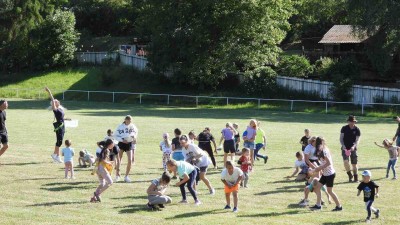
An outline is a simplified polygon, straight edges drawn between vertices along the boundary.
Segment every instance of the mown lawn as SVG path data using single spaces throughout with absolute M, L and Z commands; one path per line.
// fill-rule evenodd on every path
M 356 197 L 356 183 L 348 183 L 339 151 L 339 133 L 346 120 L 346 116 L 308 113 L 295 113 L 250 109 L 230 109 L 214 108 L 210 109 L 182 108 L 87 102 L 62 102 L 68 110 L 65 116 L 79 120 L 79 127 L 67 129 L 66 138 L 71 139 L 76 152 L 84 148 L 94 153 L 95 143 L 103 138 L 108 128 L 115 129 L 127 114 L 132 115 L 134 122 L 139 129 L 139 140 L 136 164 L 133 168 L 132 183 L 116 183 L 103 194 L 103 202 L 96 205 L 88 202 L 98 183 L 97 177 L 90 175 L 90 169 L 75 167 L 77 180 L 64 180 L 63 164 L 53 164 L 50 157 L 55 140 L 52 128 L 53 115 L 51 111 L 47 111 L 48 101 L 16 100 L 10 99 L 7 114 L 7 124 L 9 132 L 10 148 L 0 159 L 0 224 L 297 224 L 353 224 L 362 223 L 366 216 L 362 197 Z M 221 130 L 227 121 L 238 122 L 241 132 L 251 118 L 260 119 L 268 138 L 267 154 L 270 158 L 266 166 L 260 161 L 256 162 L 255 171 L 250 175 L 249 188 L 240 190 L 239 212 L 235 214 L 230 211 L 223 211 L 225 203 L 222 184 L 219 178 L 221 170 L 210 169 L 208 177 L 217 191 L 215 196 L 210 195 L 202 182 L 199 187 L 199 198 L 204 204 L 195 207 L 192 199 L 188 197 L 190 204 L 182 205 L 176 203 L 181 200 L 179 188 L 171 186 L 168 191 L 174 202 L 163 210 L 158 212 L 148 211 L 145 206 L 147 202 L 146 190 L 150 180 L 159 177 L 162 172 L 161 165 L 161 153 L 158 147 L 163 131 L 172 134 L 173 129 L 178 127 L 187 132 L 193 129 L 198 133 L 206 126 L 210 127 L 213 134 L 219 139 Z M 297 202 L 303 197 L 302 190 L 305 183 L 296 183 L 283 177 L 292 174 L 296 151 L 300 150 L 299 140 L 305 127 L 311 129 L 313 134 L 324 136 L 332 152 L 337 175 L 335 190 L 343 204 L 344 212 L 331 212 L 335 205 L 328 205 L 320 212 L 312 212 L 305 208 L 298 207 Z M 371 221 L 375 224 L 399 224 L 398 209 L 400 202 L 398 196 L 399 182 L 384 178 L 388 156 L 387 152 L 374 146 L 373 142 L 392 137 L 397 126 L 392 120 L 368 117 L 358 117 L 360 129 L 362 133 L 359 151 L 360 170 L 371 169 L 374 180 L 381 184 L 380 197 L 375 202 L 375 206 L 381 209 L 381 218 Z M 315 203 L 315 194 L 310 194 L 311 203 Z M 222 157 L 218 156 L 218 165 L 222 165 Z M 123 159 L 123 168 L 127 163 Z

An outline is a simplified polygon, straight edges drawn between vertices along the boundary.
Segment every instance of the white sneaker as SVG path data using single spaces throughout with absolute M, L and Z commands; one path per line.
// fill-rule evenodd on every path
M 304 200 L 303 202 L 299 204 L 300 206 L 305 207 L 309 205 L 309 200 Z
M 194 204 L 198 206 L 198 205 L 202 204 L 199 200 L 195 200 L 195 203 Z
M 115 182 L 119 182 L 121 179 L 121 177 L 120 176 L 116 176 L 115 181 Z
M 213 187 L 210 191 L 210 195 L 214 195 L 215 193 L 215 189 Z
M 55 154 L 51 154 L 51 156 L 54 162 L 57 162 L 57 155 Z
M 56 156 L 56 162 L 59 163 L 63 163 L 63 162 L 60 157 L 61 156 Z
M 125 176 L 124 181 L 127 183 L 131 183 L 132 182 L 130 178 L 127 176 Z

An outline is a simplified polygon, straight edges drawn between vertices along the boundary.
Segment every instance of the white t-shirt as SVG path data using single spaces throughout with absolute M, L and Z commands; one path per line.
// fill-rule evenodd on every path
M 330 165 L 322 170 L 323 176 L 329 176 L 334 174 L 335 173 L 335 169 L 333 167 L 333 161 L 330 153 L 328 149 L 323 149 L 323 152 L 324 158 L 320 158 L 321 166 L 325 165 L 327 163 L 326 159 L 327 157 L 330 161 L 331 162 Z
M 234 167 L 234 169 L 232 175 L 229 174 L 227 169 L 226 168 L 222 171 L 221 175 L 221 179 L 224 180 L 229 183 L 232 184 L 236 183 L 236 182 L 240 176 L 243 176 L 243 173 L 241 169 L 237 167 Z
M 119 125 L 114 133 L 115 139 L 120 142 L 122 142 L 127 139 L 130 141 L 131 139 L 133 143 L 132 145 L 132 149 L 135 149 L 136 140 L 138 135 L 138 130 L 136 126 L 132 123 L 131 122 L 128 126 L 124 123 L 123 123 Z
M 318 160 L 318 158 L 319 157 L 315 156 L 315 147 L 313 145 L 309 144 L 305 147 L 304 152 L 304 154 L 309 156 L 309 159 L 316 160 Z
M 172 152 L 171 140 L 170 142 L 169 140 L 169 148 L 166 144 L 165 141 L 161 141 L 160 144 L 160 146 L 164 154 L 171 154 Z
M 303 160 L 299 161 L 301 160 L 296 160 L 295 163 L 295 168 L 300 167 L 304 165 L 305 165 L 305 161 Z
M 200 158 L 200 161 L 195 165 L 200 168 L 201 167 L 208 167 L 208 164 L 209 166 L 212 162 L 210 158 L 211 157 L 207 157 L 209 156 L 205 154 Z
M 190 144 L 186 147 L 188 148 L 182 147 L 183 154 L 184 152 L 185 157 L 187 160 L 191 160 L 193 157 L 198 158 L 199 158 L 199 164 L 201 161 L 203 156 L 205 155 L 203 150 L 198 147 L 199 146 L 192 144 Z

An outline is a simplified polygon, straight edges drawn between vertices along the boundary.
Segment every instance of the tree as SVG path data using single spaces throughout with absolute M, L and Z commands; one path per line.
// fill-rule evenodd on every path
M 278 71 L 280 75 L 292 77 L 306 77 L 313 72 L 313 66 L 312 66 L 307 58 L 303 56 L 295 55 L 292 55 L 288 56 L 282 56 L 279 62 L 278 67 Z
M 371 38 L 367 46 L 367 52 L 372 65 L 380 75 L 385 76 L 387 72 L 391 67 L 394 56 L 398 56 L 400 44 L 400 19 L 399 15 L 400 5 L 400 1 L 386 0 L 367 1 L 357 0 L 349 0 L 347 5 L 352 16 L 351 19 L 352 24 L 357 25 L 364 29 Z
M 280 0 L 272 1 L 264 0 L 242 1 L 216 1 L 212 0 L 196 1 L 154 0 L 144 2 L 141 6 L 141 27 L 151 38 L 151 43 L 148 49 L 150 53 L 149 57 L 150 67 L 156 72 L 172 71 L 178 79 L 194 85 L 201 84 L 215 87 L 221 79 L 225 77 L 227 72 L 247 71 L 268 64 L 275 64 L 280 51 L 278 45 L 284 37 L 289 27 L 287 20 L 293 13 L 292 0 Z

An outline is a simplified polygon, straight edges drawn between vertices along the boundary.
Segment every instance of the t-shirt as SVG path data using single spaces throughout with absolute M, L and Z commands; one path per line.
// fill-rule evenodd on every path
M 364 195 L 364 202 L 367 202 L 371 200 L 373 201 L 375 196 L 375 188 L 376 188 L 380 187 L 372 180 L 367 183 L 361 182 L 357 188 L 358 190 L 363 191 Z
M 207 154 L 204 154 L 196 164 L 196 166 L 200 168 L 201 167 L 208 167 L 208 164 L 209 166 L 212 162 L 210 158 Z
M 186 160 L 190 163 L 193 158 L 199 158 L 200 162 L 202 160 L 201 156 L 205 155 L 204 151 L 194 144 L 188 144 L 187 148 L 183 147 L 182 150 L 184 152 Z
M 113 145 L 115 146 L 110 150 L 109 148 L 109 161 L 114 161 L 118 155 L 119 151 L 119 149 L 117 145 Z M 102 150 L 102 149 L 103 148 L 99 147 L 96 150 L 96 155 L 98 158 L 100 154 Z M 100 144 L 101 145 L 102 145 L 101 141 Z
M 164 154 L 171 154 L 172 150 L 171 142 L 169 140 L 169 146 L 166 146 L 168 145 L 164 142 L 166 141 L 161 141 L 160 146 Z
M 6 111 L 1 111 L 0 109 L 0 134 L 5 134 L 7 133 L 6 124 L 5 126 L 6 116 Z
M 135 125 L 131 123 L 128 125 L 127 126 L 124 122 L 117 127 L 115 132 L 114 133 L 115 138 L 117 141 L 122 142 L 125 140 L 135 143 L 136 140 L 138 135 L 138 129 Z
M 398 157 L 397 152 L 398 154 L 397 150 L 398 148 L 397 146 L 393 146 L 389 148 L 388 151 L 390 159 L 397 159 Z
M 243 172 L 240 168 L 234 167 L 233 172 L 232 174 L 229 174 L 227 169 L 226 168 L 222 171 L 221 175 L 221 179 L 224 180 L 229 183 L 232 184 L 236 183 L 236 182 L 240 176 L 243 176 Z
M 54 115 L 57 122 L 61 123 L 64 122 L 64 111 L 60 108 L 55 109 L 57 110 L 53 110 Z
M 320 158 L 321 166 L 325 165 L 327 163 L 327 159 L 329 159 L 331 163 L 330 164 L 330 165 L 322 170 L 323 175 L 326 176 L 334 175 L 335 171 L 333 167 L 333 161 L 330 153 L 329 150 L 325 149 L 323 149 L 322 154 L 323 157 Z
M 74 149 L 72 148 L 67 147 L 62 149 L 62 153 L 64 157 L 64 162 L 69 162 L 73 161 Z
M 229 128 L 226 128 L 221 131 L 221 132 L 223 136 L 224 140 L 233 140 L 234 138 L 234 134 L 233 130 Z
M 184 161 L 176 161 L 177 165 L 177 173 L 179 177 L 179 178 L 183 179 L 184 178 L 184 174 L 190 175 L 188 174 L 192 173 L 195 168 L 194 166 Z
M 250 159 L 249 158 L 243 155 L 239 158 L 239 159 L 241 166 L 241 170 L 244 172 L 249 172 L 251 169 L 251 165 L 246 163 L 250 161 Z M 245 164 L 242 163 L 246 162 L 245 163 Z
M 166 190 L 167 186 L 168 185 L 161 185 L 160 178 L 152 180 L 152 182 L 151 183 L 155 185 L 155 189 L 152 191 L 158 191 L 162 193 Z
M 309 156 L 309 159 L 314 160 L 318 160 L 318 158 L 315 154 L 315 147 L 313 145 L 309 144 L 305 147 L 304 152 L 304 154 Z
M 257 144 L 259 143 L 263 144 L 264 142 L 264 141 L 263 137 L 265 136 L 265 132 L 260 128 L 258 128 L 255 139 L 255 143 Z
M 295 163 L 295 168 L 300 168 L 301 172 L 300 170 L 300 174 L 306 174 L 308 171 L 308 167 L 304 160 L 300 161 L 301 160 L 296 160 Z
M 175 145 L 175 149 L 181 149 L 181 146 L 179 141 L 179 137 L 176 137 L 172 139 L 172 145 Z
M 356 141 L 356 137 L 361 135 L 360 129 L 356 126 L 355 125 L 353 129 L 351 129 L 349 125 L 347 125 L 342 127 L 341 132 L 342 133 L 344 134 L 343 139 L 344 144 L 346 148 L 346 149 L 350 149 L 354 144 Z
M 304 151 L 306 146 L 308 145 L 308 141 L 310 138 L 311 137 L 303 136 L 300 141 L 302 144 L 302 151 Z
M 212 134 L 205 132 L 203 132 L 199 134 L 197 138 L 198 138 L 199 144 L 198 146 L 202 149 L 207 149 L 211 148 L 211 141 L 215 140 Z
M 247 141 L 250 141 L 250 139 L 255 139 L 257 132 L 253 127 L 248 126 L 246 130 L 247 133 L 245 133 L 247 134 L 243 136 L 247 138 L 246 142 Z M 255 140 L 251 141 L 251 142 L 255 142 L 253 141 Z

